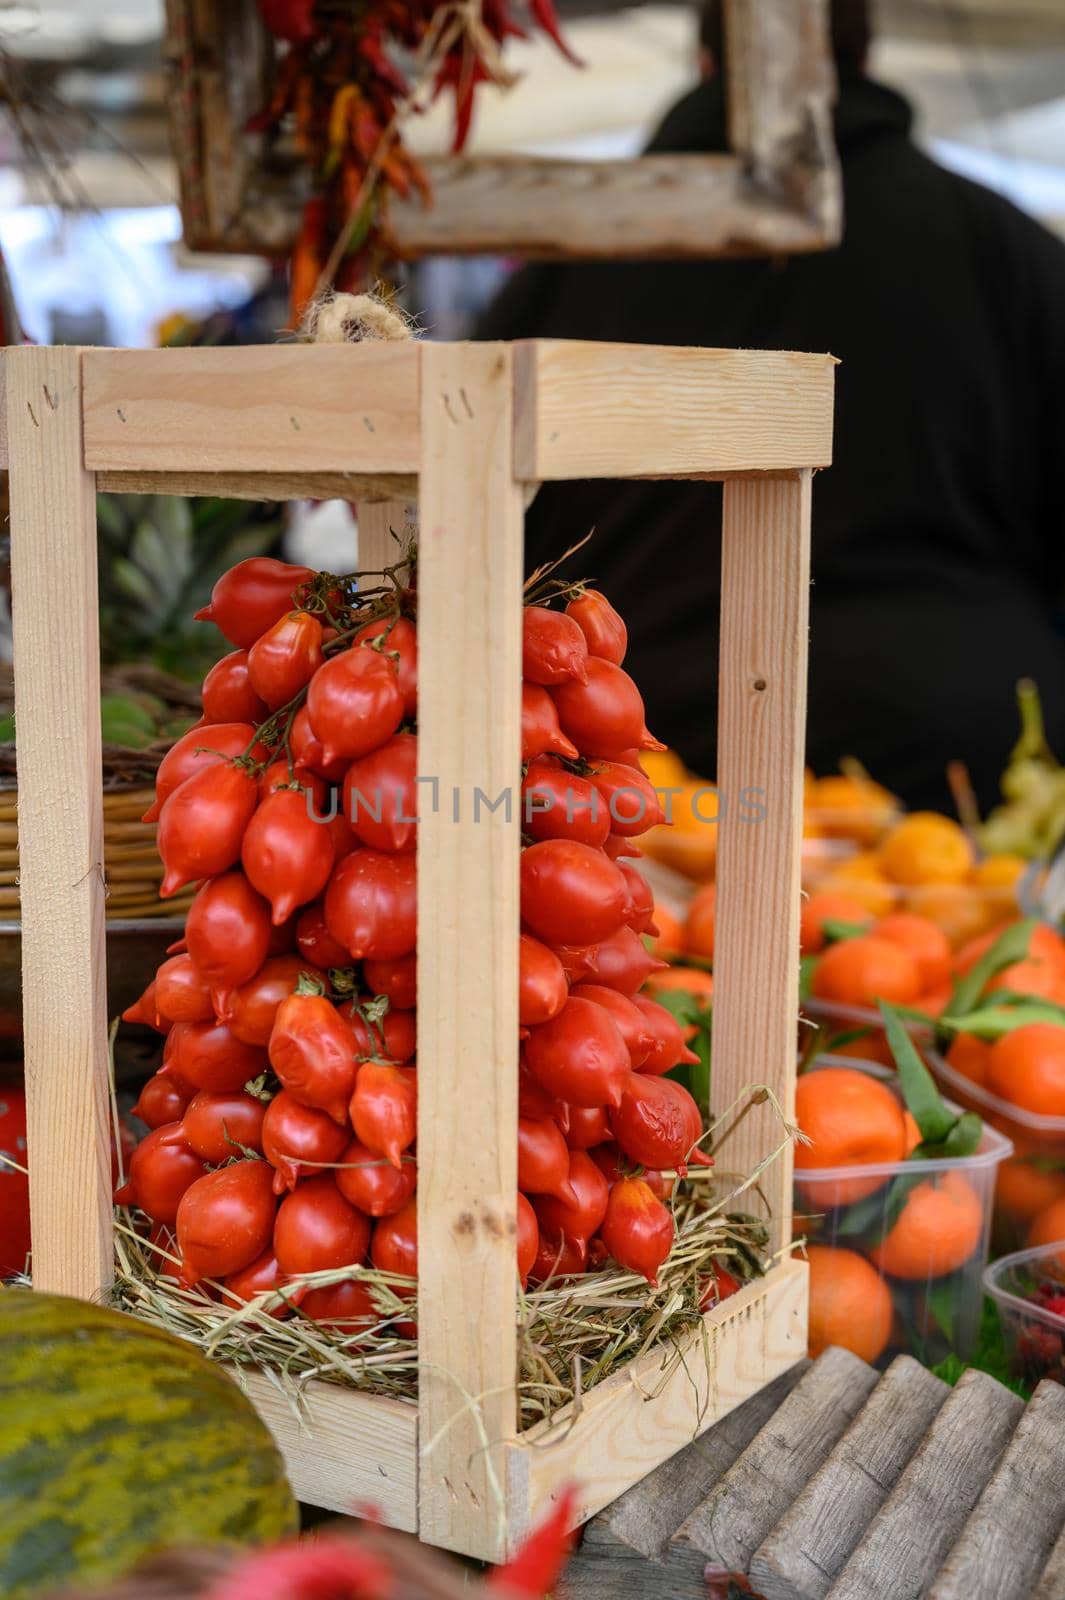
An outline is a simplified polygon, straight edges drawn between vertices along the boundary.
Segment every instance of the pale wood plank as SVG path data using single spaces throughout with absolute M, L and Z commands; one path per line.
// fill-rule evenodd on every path
M 358 509 L 358 570 L 368 572 L 380 571 L 397 560 L 404 546 L 408 529 L 412 527 L 416 512 L 416 485 L 413 496 L 399 497 L 373 502 L 360 502 Z
M 662 1378 L 672 1351 L 651 1351 L 584 1396 L 578 1414 L 568 1407 L 548 1425 L 541 1424 L 524 1435 L 511 1456 L 510 1496 L 512 1541 L 546 1512 L 562 1484 L 569 1480 L 580 1484 L 582 1517 L 593 1515 L 804 1356 L 808 1272 L 804 1263 L 789 1261 L 776 1266 L 763 1280 L 748 1286 L 704 1318 L 708 1342 L 699 1329 L 683 1342 L 683 1361 Z
M 929 1600 L 1027 1600 L 1065 1523 L 1065 1388 L 1046 1380 L 1038 1386 L 991 1478 L 929 1593 Z
M 746 1571 L 752 1555 L 812 1476 L 823 1464 L 877 1382 L 877 1372 L 846 1350 L 830 1348 L 810 1369 L 711 1494 L 678 1530 L 664 1557 L 663 1568 L 677 1595 L 688 1594 L 687 1585 L 698 1584 L 708 1560 L 732 1570 Z
M 982 1372 L 971 1369 L 965 1373 L 940 1410 L 929 1431 L 829 1593 L 830 1600 L 905 1600 L 925 1594 L 955 1541 L 1023 1414 L 1025 1402 Z
M 822 1467 L 815 1474 L 754 1555 L 749 1568 L 752 1585 L 768 1600 L 822 1600 L 901 1474 L 949 1393 L 948 1386 L 910 1357 L 900 1356 L 892 1363 Z
M 386 225 L 388 240 L 402 260 L 437 254 L 517 253 L 532 259 L 702 258 L 805 253 L 825 248 L 833 239 L 821 218 L 755 183 L 734 155 L 655 154 L 618 162 L 571 161 L 514 154 L 430 159 L 426 165 L 432 189 L 431 203 L 390 196 Z
M 511 353 L 506 346 L 424 346 L 419 571 L 419 770 L 439 780 L 439 809 L 433 813 L 430 788 L 422 786 L 418 851 L 419 1177 L 420 1534 L 429 1542 L 489 1559 L 505 1544 L 505 1453 L 516 1429 L 516 1216 L 518 829 L 515 814 L 473 810 L 476 788 L 491 799 L 516 789 L 520 767 L 522 496 L 512 470 Z
M 107 1040 L 97 568 L 94 476 L 82 466 L 81 353 L 75 349 L 22 348 L 7 352 L 7 407 L 10 447 L 11 553 L 19 808 L 24 1040 L 34 1284 L 38 1289 L 95 1299 L 106 1291 L 112 1279 L 112 1224 Z
M 718 725 L 718 784 L 727 810 L 719 828 L 714 1024 L 714 1106 L 719 1115 L 752 1083 L 770 1088 L 788 1120 L 794 1117 L 795 1033 L 798 1008 L 800 875 L 809 591 L 811 475 L 805 471 L 790 481 L 728 483 L 724 493 Z M 780 1117 L 769 1103 L 748 1112 L 726 1141 L 720 1160 L 730 1173 L 750 1174 L 784 1139 Z M 789 1145 L 760 1180 L 778 1249 L 791 1241 L 792 1153 Z M 764 807 L 764 820 L 749 820 L 745 799 Z
M 1065 1593 L 1065 1530 L 1063 1530 L 1056 1542 L 1036 1585 L 1032 1590 L 1030 1600 L 1061 1600 Z
M 340 473 L 194 472 L 156 472 L 146 468 L 129 472 L 101 472 L 97 474 L 97 486 L 100 491 L 116 493 L 139 493 L 221 497 L 254 501 L 300 499 L 341 499 L 363 503 L 415 497 L 418 482 L 413 475 Z
M 295 345 L 146 351 L 88 351 L 84 357 L 85 465 L 101 471 L 133 471 L 306 473 L 409 473 L 417 471 L 419 448 L 419 343 L 411 341 L 330 346 Z
M 250 1398 L 282 1451 L 289 1480 L 297 1499 L 346 1515 L 364 1514 L 371 1506 L 387 1526 L 417 1532 L 417 1409 L 413 1404 L 351 1391 L 325 1382 L 311 1381 L 303 1391 L 299 1410 L 271 1377 L 254 1369 L 227 1367 L 229 1373 Z
M 830 356 L 782 352 L 717 350 L 543 340 L 516 345 L 518 382 L 516 459 L 518 475 L 531 480 L 578 478 L 700 475 L 822 467 L 831 463 L 834 361 Z

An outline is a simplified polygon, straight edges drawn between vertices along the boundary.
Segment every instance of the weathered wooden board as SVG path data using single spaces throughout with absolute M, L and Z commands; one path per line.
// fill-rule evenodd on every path
M 768 1600 L 823 1600 L 916 1449 L 949 1393 L 948 1386 L 907 1355 L 894 1360 L 822 1467 L 813 1477 L 755 1554 L 749 1568 L 752 1584 Z

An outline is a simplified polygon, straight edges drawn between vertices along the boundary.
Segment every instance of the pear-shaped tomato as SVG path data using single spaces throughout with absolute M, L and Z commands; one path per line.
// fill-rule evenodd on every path
M 646 1278 L 653 1287 L 657 1286 L 659 1269 L 669 1257 L 676 1235 L 674 1220 L 669 1210 L 640 1177 L 626 1177 L 615 1182 L 610 1191 L 605 1216 L 598 1234 L 619 1265 Z
M 208 882 L 197 892 L 187 915 L 185 933 L 188 953 L 212 991 L 217 1009 L 224 1011 L 230 992 L 253 978 L 266 960 L 270 948 L 272 928 L 269 904 L 255 892 L 243 873 L 238 871 L 225 874 Z
M 619 614 L 602 593 L 594 590 L 586 590 L 568 603 L 565 614 L 578 625 L 585 639 L 589 654 L 619 666 L 625 658 L 628 639 L 626 625 Z
M 253 689 L 272 711 L 287 705 L 308 683 L 323 661 L 323 629 L 318 617 L 304 611 L 295 611 L 283 616 L 258 638 L 249 651 L 249 679 Z
M 303 586 L 315 579 L 315 573 L 308 567 L 292 565 L 269 557 L 253 557 L 239 563 L 222 575 L 214 585 L 210 603 L 195 613 L 196 620 L 214 622 L 230 642 L 242 648 L 248 648 L 278 620 L 296 605 Z
M 414 718 L 417 712 L 417 631 L 414 623 L 405 617 L 384 618 L 366 625 L 355 635 L 354 644 L 360 647 L 375 649 L 391 657 L 395 663 L 400 690 L 403 700 L 405 717 Z
M 526 682 L 522 684 L 521 707 L 521 757 L 523 764 L 549 753 L 576 760 L 580 753 L 576 745 L 562 732 L 557 711 L 548 691 L 536 684 Z
M 533 934 L 552 946 L 587 946 L 605 939 L 622 928 L 629 903 L 629 891 L 621 871 L 602 851 L 573 840 L 557 839 L 534 844 L 521 853 L 521 918 Z
M 401 1167 L 404 1153 L 415 1140 L 417 1132 L 417 1076 L 415 1070 L 375 1061 L 366 1061 L 359 1068 L 350 1104 L 350 1117 L 357 1139 L 375 1154 L 385 1157 L 398 1171 Z
M 321 743 L 323 760 L 328 763 L 340 757 L 355 759 L 377 748 L 396 731 L 404 715 L 404 704 L 395 666 L 388 656 L 370 648 L 355 648 L 329 658 L 313 677 L 308 690 L 307 708 L 313 733 Z
M 417 837 L 417 738 L 412 732 L 398 732 L 377 749 L 350 764 L 343 785 L 344 815 L 360 843 L 379 851 L 397 853 L 414 850 Z
M 190 882 L 223 874 L 239 860 L 244 833 L 259 800 L 255 777 L 244 764 L 225 763 L 206 767 L 184 780 L 163 805 L 158 822 L 157 845 L 166 869 L 159 893 L 165 899 Z
M 603 1008 L 588 1000 L 570 998 L 556 1018 L 531 1030 L 525 1045 L 525 1060 L 535 1079 L 550 1095 L 577 1106 L 594 1107 L 618 1104 L 630 1073 L 629 1052 L 615 1021 Z
M 237 1272 L 257 1259 L 270 1244 L 276 1208 L 271 1169 L 263 1160 L 242 1160 L 204 1175 L 185 1192 L 178 1207 L 176 1225 L 178 1248 L 182 1261 L 181 1282 L 191 1285 L 206 1277 L 218 1279 Z
M 131 1109 L 131 1115 L 137 1117 L 151 1129 L 158 1129 L 168 1123 L 179 1122 L 195 1092 L 191 1086 L 186 1085 L 174 1074 L 155 1073 L 144 1085 L 137 1100 Z
M 588 678 L 586 683 L 569 680 L 550 691 L 563 733 L 574 742 L 586 758 L 615 760 L 631 748 L 661 750 L 666 748 L 647 731 L 643 700 L 636 685 L 623 668 L 593 655 L 588 660 Z
M 262 746 L 255 743 L 255 727 L 248 721 L 235 720 L 216 724 L 198 725 L 188 731 L 174 743 L 160 762 L 156 775 L 154 803 L 141 819 L 146 822 L 157 820 L 166 801 L 186 779 L 209 768 L 251 752 L 257 759 L 265 753 Z
M 257 725 L 267 718 L 268 708 L 255 692 L 250 683 L 248 651 L 239 648 L 225 656 L 212 667 L 204 679 L 201 694 L 204 717 L 208 723 L 243 722 Z
M 303 992 L 298 992 L 282 1002 L 277 1011 L 269 1043 L 269 1060 L 284 1088 L 300 1103 L 323 1110 L 340 1126 L 347 1125 L 348 1105 L 355 1083 L 356 1065 L 355 1041 L 350 1025 L 329 1000 L 309 987 Z
M 371 1231 L 369 1219 L 349 1204 L 340 1192 L 330 1172 L 304 1180 L 280 1203 L 274 1228 L 274 1248 L 281 1271 L 291 1276 L 361 1264 L 365 1258 Z
M 541 1231 L 550 1237 L 576 1239 L 587 1243 L 599 1229 L 606 1214 L 609 1190 L 605 1177 L 585 1151 L 571 1151 L 569 1161 L 569 1183 L 573 1198 L 565 1199 L 559 1196 L 537 1196 L 534 1205 Z
M 333 845 L 326 825 L 314 815 L 313 799 L 304 789 L 279 788 L 262 800 L 248 823 L 242 840 L 241 859 L 248 880 L 270 903 L 274 925 L 283 924 L 298 907 L 316 898 L 323 891 L 334 865 Z
M 201 1090 L 194 1097 L 185 1111 L 181 1126 L 186 1140 L 197 1155 L 210 1164 L 219 1165 L 250 1150 L 261 1155 L 261 1131 L 266 1108 L 262 1101 L 243 1091 L 216 1092 Z
M 582 683 L 587 681 L 588 646 L 582 630 L 574 619 L 564 613 L 539 606 L 525 606 L 523 613 L 523 678 L 537 685 L 556 685 L 573 678 Z
M 573 1200 L 573 1192 L 569 1180 L 569 1151 L 565 1140 L 556 1122 L 550 1117 L 538 1119 L 518 1117 L 518 1188 L 526 1194 L 554 1194 L 567 1200 Z
M 328 930 L 355 960 L 391 960 L 409 955 L 415 949 L 417 912 L 416 866 L 414 854 L 393 855 L 364 848 L 352 851 L 334 870 L 325 895 L 325 911 Z
M 645 1063 L 655 1042 L 655 1033 L 633 999 L 608 986 L 591 983 L 573 985 L 570 997 L 590 1000 L 601 1006 L 612 1016 L 620 1031 L 629 1052 L 630 1064 L 634 1069 Z
M 368 1216 L 376 1218 L 392 1215 L 401 1210 L 414 1194 L 416 1185 L 416 1166 L 412 1158 L 406 1157 L 397 1168 L 386 1158 L 355 1139 L 344 1149 L 335 1175 L 337 1186 L 345 1197 Z
M 261 1132 L 263 1155 L 275 1170 L 274 1189 L 277 1194 L 293 1190 L 299 1180 L 314 1175 L 340 1161 L 349 1136 L 347 1128 L 339 1125 L 326 1111 L 300 1104 L 287 1090 L 281 1090 L 271 1101 L 265 1112 Z
M 174 1042 L 167 1062 L 181 1080 L 197 1089 L 215 1092 L 238 1090 L 261 1073 L 266 1067 L 266 1053 L 263 1049 L 246 1044 L 236 1038 L 224 1023 L 198 1023 L 176 1024 L 170 1037 Z
M 141 1141 L 131 1155 L 127 1182 L 114 1194 L 117 1204 L 137 1206 L 156 1223 L 172 1223 L 176 1218 L 180 1201 L 186 1190 L 205 1173 L 205 1165 L 187 1143 L 179 1123 L 175 1121 L 156 1128 Z
M 536 1261 L 540 1243 L 539 1227 L 535 1212 L 525 1195 L 519 1192 L 516 1196 L 516 1248 L 518 1276 L 523 1289 L 527 1286 L 530 1274 Z

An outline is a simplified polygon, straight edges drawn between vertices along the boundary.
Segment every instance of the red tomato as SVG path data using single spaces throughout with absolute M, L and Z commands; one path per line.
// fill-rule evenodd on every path
M 630 1063 L 634 1069 L 646 1062 L 656 1039 L 647 1021 L 632 999 L 604 985 L 581 983 L 571 989 L 571 997 L 592 1001 L 603 1007 L 614 1019 L 629 1051 Z
M 538 1218 L 539 1232 L 538 1250 L 529 1274 L 530 1281 L 541 1283 L 549 1281 L 553 1284 L 561 1279 L 582 1274 L 586 1270 L 588 1262 L 588 1246 L 586 1240 L 561 1237 L 549 1237 L 544 1231 L 542 1220 Z
M 557 711 L 547 690 L 535 684 L 523 682 L 521 708 L 521 761 L 527 763 L 547 753 L 557 754 L 575 760 L 579 755 L 578 747 L 562 732 Z
M 404 616 L 394 619 L 382 619 L 368 624 L 355 635 L 354 644 L 361 647 L 368 647 L 394 657 L 406 718 L 413 718 L 417 711 L 417 634 L 415 624 Z
M 371 1329 L 382 1320 L 381 1313 L 376 1309 L 370 1289 L 363 1283 L 353 1280 L 344 1281 L 308 1291 L 300 1302 L 300 1313 L 315 1321 L 327 1325 L 335 1332 L 343 1332 L 358 1335 Z
M 623 620 L 603 594 L 593 590 L 587 590 L 578 597 L 570 601 L 566 608 L 566 615 L 577 623 L 584 637 L 590 654 L 619 666 L 624 660 L 627 648 L 627 629 Z
M 279 1004 L 294 992 L 301 976 L 308 973 L 308 963 L 297 956 L 283 955 L 269 958 L 250 981 L 232 992 L 222 1019 L 236 1038 L 247 1044 L 267 1048 Z M 315 979 L 319 974 L 313 967 L 308 975 Z
M 516 1196 L 517 1207 L 516 1218 L 516 1248 L 518 1276 L 523 1289 L 527 1286 L 528 1280 L 537 1258 L 540 1244 L 539 1227 L 535 1211 L 523 1193 L 518 1192 Z
M 606 854 L 613 860 L 619 860 L 623 858 L 640 858 L 643 853 L 633 842 L 630 838 L 611 833 L 608 837 L 603 847 Z
M 263 1102 L 242 1091 L 219 1092 L 199 1091 L 185 1110 L 181 1126 L 186 1141 L 196 1154 L 211 1165 L 219 1165 L 249 1150 L 261 1155 L 261 1131 L 266 1108 Z
M 187 1143 L 178 1122 L 163 1125 L 149 1133 L 131 1154 L 127 1181 L 115 1194 L 116 1204 L 138 1206 L 156 1223 L 173 1223 L 176 1217 L 180 1200 L 188 1188 L 205 1173 L 205 1165 Z
M 399 731 L 378 748 L 350 765 L 343 781 L 343 814 L 357 839 L 373 849 L 390 853 L 414 851 L 417 837 L 417 737 L 412 733 Z
M 619 1104 L 630 1070 L 628 1049 L 613 1017 L 594 1002 L 583 999 L 569 999 L 557 1017 L 531 1031 L 525 1047 L 525 1059 L 535 1079 L 549 1094 L 577 1106 L 594 1107 Z
M 609 820 L 608 832 L 624 837 L 639 835 L 665 822 L 665 815 L 654 787 L 643 772 L 617 761 L 598 761 L 593 764 L 590 779 L 601 797 Z
M 254 891 L 242 872 L 236 871 L 209 881 L 198 891 L 187 913 L 185 933 L 189 954 L 211 989 L 218 1009 L 224 1010 L 229 992 L 249 981 L 266 961 L 272 931 L 269 904 Z
M 403 957 L 385 960 L 366 960 L 363 966 L 363 975 L 368 989 L 375 995 L 383 995 L 387 997 L 393 1010 L 414 1010 L 417 997 L 417 964 L 415 955 L 411 954 Z
M 274 1191 L 279 1194 L 295 1188 L 298 1181 L 339 1160 L 348 1140 L 348 1130 L 322 1110 L 303 1105 L 282 1089 L 269 1103 L 263 1120 L 261 1132 L 263 1155 L 275 1170 Z
M 343 1150 L 335 1176 L 337 1186 L 346 1199 L 367 1215 L 376 1218 L 392 1215 L 401 1210 L 414 1194 L 416 1185 L 416 1165 L 411 1158 L 402 1161 L 398 1169 L 384 1157 L 356 1139 Z
M 415 858 L 413 854 L 393 855 L 364 848 L 353 851 L 335 869 L 326 893 L 325 910 L 328 930 L 354 959 L 390 960 L 405 956 L 414 951 L 416 936 L 417 902 Z
M 259 801 L 256 781 L 245 766 L 222 764 L 208 767 L 183 781 L 162 806 L 157 831 L 157 848 L 167 870 L 159 891 L 161 898 L 169 897 L 190 882 L 223 874 L 239 860 L 243 835 Z
M 523 678 L 536 685 L 556 685 L 571 679 L 587 682 L 588 646 L 582 631 L 572 616 L 540 606 L 525 606 L 523 614 Z
M 256 730 L 249 721 L 234 721 L 212 725 L 197 725 L 179 738 L 164 756 L 157 771 L 155 786 L 156 800 L 141 819 L 146 822 L 154 821 L 160 816 L 162 805 L 190 776 L 251 751 L 258 758 L 265 754 L 262 746 L 256 744 Z
M 738 1291 L 742 1286 L 741 1281 L 714 1260 L 711 1273 L 705 1277 L 705 1285 L 700 1300 L 700 1310 L 706 1312 Z
M 28 1174 L 16 1168 L 27 1166 L 25 1090 L 18 1083 L 0 1084 L 0 1155 L 6 1156 L 15 1166 L 0 1162 L 0 1278 L 24 1270 L 30 1249 Z
M 359 842 L 350 824 L 342 811 L 342 797 L 338 797 L 333 802 L 336 806 L 335 812 L 328 817 L 324 825 L 329 835 L 335 863 L 339 862 L 358 847 Z
M 594 1151 L 596 1147 L 611 1137 L 609 1119 L 605 1107 L 590 1108 L 569 1106 L 565 1142 L 570 1149 Z
M 249 677 L 249 659 L 247 650 L 238 649 L 225 656 L 212 667 L 204 679 L 201 693 L 204 716 L 208 723 L 243 722 L 257 725 L 266 719 L 269 710 L 252 688 Z
M 630 907 L 626 915 L 626 924 L 637 934 L 649 933 L 653 935 L 657 932 L 654 922 L 654 896 L 649 884 L 640 872 L 626 861 L 617 863 L 629 889 Z
M 534 1206 L 541 1230 L 550 1237 L 578 1239 L 586 1243 L 599 1229 L 606 1214 L 609 1190 L 606 1179 L 585 1151 L 571 1151 L 569 1161 L 569 1179 L 574 1198 L 567 1200 L 555 1195 L 536 1197 Z
M 183 1084 L 175 1074 L 164 1074 L 156 1073 L 143 1085 L 138 1099 L 131 1109 L 131 1114 L 143 1122 L 151 1129 L 157 1129 L 170 1122 L 180 1121 L 188 1104 L 195 1092 L 190 1086 Z M 7 1091 L 0 1087 L 0 1105 L 9 1097 Z
M 182 1260 L 181 1282 L 191 1286 L 204 1277 L 218 1279 L 237 1272 L 253 1263 L 269 1247 L 277 1205 L 272 1189 L 272 1169 L 261 1160 L 243 1160 L 202 1176 L 184 1192 L 178 1207 L 176 1225 L 178 1249 Z
M 289 747 L 297 773 L 310 772 L 332 783 L 342 782 L 348 763 L 342 756 L 327 762 L 320 739 L 314 734 L 306 704 L 296 714 L 289 733 Z
M 156 985 L 154 979 L 138 999 L 122 1012 L 122 1019 L 126 1022 L 145 1025 L 162 1034 L 168 1034 L 172 1025 L 168 1019 L 164 1021 L 159 1012 L 156 999 Z
M 312 993 L 297 993 L 284 1000 L 278 1008 L 269 1043 L 269 1060 L 284 1088 L 300 1103 L 323 1110 L 339 1125 L 345 1126 L 348 1118 L 348 1103 L 355 1083 L 356 1063 L 355 1039 L 350 1026 L 326 996 Z
M 595 848 L 603 846 L 610 830 L 609 812 L 597 789 L 588 781 L 552 763 L 552 758 L 541 757 L 530 763 L 521 791 L 521 817 L 523 831 L 535 841 L 561 838 L 572 839 Z
M 589 657 L 587 684 L 570 680 L 551 691 L 562 732 L 576 744 L 585 757 L 615 760 L 631 747 L 662 750 L 666 748 L 647 731 L 643 700 L 634 682 L 624 669 L 593 655 Z
M 345 1003 L 340 1009 L 351 1025 L 356 1042 L 357 1057 L 361 1060 L 378 1058 L 399 1064 L 408 1062 L 415 1056 L 417 1041 L 416 1018 L 413 1012 L 387 1010 L 381 1018 L 368 1022 L 359 1009 L 368 1010 L 371 1018 L 375 1015 L 372 1001 L 365 997 Z
M 519 1065 L 519 1092 L 518 1099 L 520 1116 L 536 1120 L 553 1117 L 562 1128 L 565 1118 L 555 1115 L 561 1104 L 543 1089 L 532 1075 L 522 1055 Z
M 683 1030 L 671 1013 L 658 1003 L 642 995 L 636 995 L 632 1002 L 642 1015 L 652 1037 L 652 1046 L 639 1070 L 647 1074 L 658 1075 L 665 1074 L 681 1063 L 696 1064 L 700 1058 L 685 1043 Z
M 380 1220 L 374 1228 L 370 1251 L 371 1261 L 379 1271 L 412 1277 L 417 1277 L 417 1200 L 411 1198 L 400 1212 Z
M 351 959 L 346 949 L 337 942 L 329 932 L 325 921 L 324 902 L 317 901 L 299 913 L 296 929 L 296 944 L 303 959 L 321 970 L 348 967 Z
M 359 1067 L 350 1104 L 350 1118 L 357 1138 L 375 1154 L 386 1157 L 395 1169 L 401 1170 L 403 1154 L 414 1141 L 417 1131 L 417 1079 L 415 1070 L 367 1060 Z
M 684 1087 L 671 1079 L 633 1073 L 628 1080 L 620 1103 L 611 1113 L 611 1124 L 615 1139 L 626 1156 L 634 1163 L 654 1169 L 677 1168 L 683 1174 L 687 1162 L 706 1164 L 711 1160 L 695 1148 L 702 1131 L 701 1117 L 695 1102 Z
M 653 1287 L 657 1287 L 659 1269 L 668 1259 L 676 1234 L 673 1216 L 642 1178 L 620 1178 L 610 1190 L 605 1216 L 598 1235 L 620 1267 L 644 1276 Z
M 246 1303 L 263 1295 L 274 1293 L 282 1287 L 284 1281 L 274 1251 L 270 1247 L 247 1266 L 226 1276 L 223 1281 L 223 1299 Z M 289 1315 L 290 1305 L 282 1301 L 268 1310 L 267 1314 L 279 1319 Z
M 304 611 L 295 611 L 281 617 L 250 647 L 248 659 L 248 674 L 252 688 L 272 711 L 291 702 L 307 684 L 324 660 L 322 649 L 322 624 L 316 616 Z
M 249 881 L 271 904 L 273 924 L 280 925 L 300 906 L 322 893 L 334 865 L 333 847 L 327 828 L 311 816 L 306 791 L 284 789 L 276 791 L 263 800 L 247 824 L 241 851 L 242 864 Z
M 568 1201 L 574 1198 L 569 1181 L 569 1151 L 565 1140 L 557 1124 L 549 1117 L 538 1119 L 518 1117 L 518 1188 L 527 1194 L 553 1194 Z
M 240 1090 L 245 1083 L 259 1075 L 266 1067 L 266 1052 L 236 1039 L 225 1023 L 176 1023 L 171 1036 L 174 1040 L 169 1062 L 179 1078 L 196 1089 L 216 1092 Z
M 550 840 L 529 846 L 521 855 L 521 917 L 535 935 L 552 945 L 589 945 L 606 938 L 622 927 L 630 895 L 621 870 L 601 851 L 572 840 Z
M 312 797 L 307 803 L 307 809 L 316 819 L 325 815 L 329 794 L 328 786 L 323 778 L 308 772 L 297 772 L 290 766 L 287 758 L 283 756 L 274 761 L 261 772 L 258 781 L 261 800 L 280 790 L 304 790 Z
M 370 1238 L 370 1221 L 342 1196 L 330 1172 L 306 1179 L 280 1203 L 274 1227 L 274 1247 L 281 1270 L 291 1276 L 360 1264 L 365 1258 Z
M 195 613 L 196 620 L 213 621 L 230 642 L 242 648 L 248 648 L 278 620 L 298 604 L 297 591 L 314 579 L 315 573 L 310 568 L 292 565 L 268 557 L 253 557 L 239 563 L 219 578 L 214 586 L 210 603 Z
M 616 1143 L 604 1142 L 590 1151 L 592 1158 L 603 1173 L 608 1183 L 612 1185 L 622 1178 L 633 1176 L 632 1165 L 626 1159 Z M 666 1200 L 673 1193 L 674 1178 L 656 1169 L 642 1168 L 638 1174 L 660 1200 Z
M 626 926 L 581 952 L 571 952 L 571 961 L 581 973 L 582 981 L 592 981 L 630 996 L 634 995 L 651 973 L 665 967 L 667 963 L 651 955 L 643 941 L 630 927 Z M 564 964 L 568 964 L 566 956 L 559 954 Z
M 404 715 L 404 705 L 395 666 L 387 656 L 368 648 L 349 650 L 328 659 L 311 681 L 306 702 L 312 730 L 321 743 L 323 758 L 328 763 L 340 757 L 355 759 L 377 748 L 396 731 Z
M 156 1007 L 161 1016 L 172 1022 L 197 1022 L 214 1019 L 215 1011 L 210 989 L 189 954 L 178 954 L 166 960 L 158 969 L 154 986 Z
M 558 957 L 548 947 L 529 935 L 521 934 L 519 942 L 519 1025 L 526 1029 L 550 1020 L 562 1010 L 568 996 L 566 976 Z

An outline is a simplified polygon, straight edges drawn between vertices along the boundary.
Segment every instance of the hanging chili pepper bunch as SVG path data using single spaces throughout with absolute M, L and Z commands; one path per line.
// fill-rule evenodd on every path
M 389 191 L 405 197 L 415 190 L 429 201 L 426 174 L 403 141 L 401 122 L 428 98 L 450 91 L 455 103 L 454 151 L 463 150 L 470 130 L 477 86 L 486 81 L 508 84 L 513 81 L 501 54 L 507 37 L 526 37 L 526 30 L 511 13 L 509 0 L 367 0 L 357 6 L 350 0 L 258 0 L 266 26 L 286 47 L 270 102 L 251 124 L 254 131 L 274 129 L 291 116 L 298 147 L 316 176 L 316 193 L 306 204 L 293 261 L 292 298 L 294 320 L 298 320 L 323 278 L 342 290 L 355 286 L 367 272 L 370 249 L 381 225 L 381 201 Z M 529 20 L 550 36 L 567 58 L 576 62 L 560 33 L 554 0 L 526 0 Z

